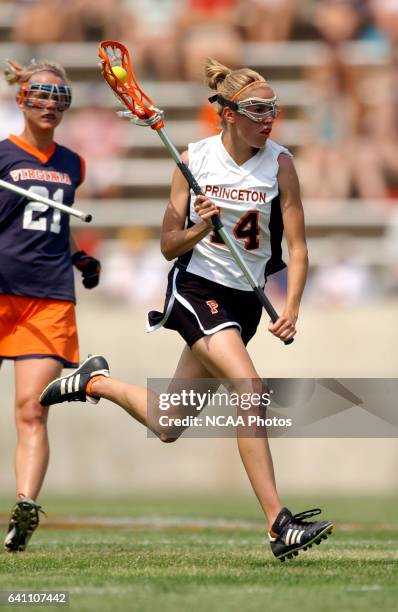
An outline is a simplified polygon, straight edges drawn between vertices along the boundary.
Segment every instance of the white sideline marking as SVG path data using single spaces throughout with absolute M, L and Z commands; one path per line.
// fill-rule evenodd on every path
M 349 587 L 351 586 L 345 587 L 341 587 L 342 592 L 343 591 L 350 592 L 367 592 L 382 591 L 383 589 L 384 588 L 380 585 L 376 584 L 372 585 L 365 585 L 357 586 Z
M 209 528 L 214 528 L 224 530 L 254 530 L 263 532 L 267 535 L 267 528 L 264 522 L 256 520 L 208 519 L 175 516 L 163 517 L 155 516 L 149 517 L 141 516 L 133 518 L 129 517 L 117 517 L 81 516 L 71 515 L 67 516 L 53 515 L 41 520 L 40 529 L 48 527 L 62 529 L 63 527 L 81 529 L 94 527 L 107 528 L 174 529 L 197 530 Z M 369 530 L 369 525 L 338 523 L 335 527 L 337 532 L 346 537 L 339 540 L 333 539 L 333 546 L 345 547 L 350 546 L 363 546 L 380 547 L 380 543 L 371 538 L 347 538 L 347 532 Z M 370 526 L 371 531 L 385 531 L 397 533 L 397 525 L 393 523 L 386 523 L 382 524 L 374 524 Z M 398 539 L 393 537 L 383 542 L 381 546 L 394 546 L 398 548 Z M 0 527 L 8 526 L 9 515 L 0 515 Z
M 40 528 L 72 528 L 81 529 L 94 527 L 105 528 L 113 528 L 168 529 L 198 530 L 210 528 L 215 528 L 225 530 L 254 530 L 263 531 L 266 535 L 267 529 L 265 522 L 253 521 L 240 521 L 224 519 L 206 519 L 183 517 L 138 517 L 134 518 L 128 517 L 89 517 L 67 516 L 50 516 L 40 522 Z M 0 525 L 7 525 L 7 520 L 2 518 L 0 521 Z
M 77 586 L 68 588 L 69 593 L 75 595 L 92 595 L 113 594 L 117 596 L 126 593 L 137 593 L 137 586 L 119 585 L 118 586 L 100 587 L 91 586 L 81 587 Z M 256 586 L 246 587 L 241 585 L 238 587 L 231 587 L 228 592 L 235 591 L 240 593 L 244 592 L 252 594 L 257 593 L 272 593 L 276 591 L 276 589 L 266 586 Z

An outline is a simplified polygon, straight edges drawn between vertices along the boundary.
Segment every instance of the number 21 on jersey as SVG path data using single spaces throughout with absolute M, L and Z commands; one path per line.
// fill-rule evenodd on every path
M 40 202 L 32 200 L 25 207 L 23 218 L 23 229 L 42 231 L 46 231 L 48 230 L 54 233 L 59 234 L 61 230 L 61 211 L 53 208 L 52 215 L 52 219 L 48 228 L 48 219 L 43 215 L 33 220 L 33 212 L 46 212 L 50 206 Z M 29 190 L 34 198 L 34 194 L 50 198 L 48 187 L 40 186 L 33 186 L 29 188 Z M 63 189 L 59 188 L 55 192 L 52 198 L 55 202 L 63 203 Z

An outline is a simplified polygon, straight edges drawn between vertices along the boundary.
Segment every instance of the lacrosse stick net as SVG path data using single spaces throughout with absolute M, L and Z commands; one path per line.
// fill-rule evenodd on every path
M 104 78 L 115 94 L 120 103 L 128 109 L 117 114 L 128 118 L 138 125 L 149 126 L 156 130 L 164 127 L 163 118 L 163 111 L 155 107 L 151 99 L 144 92 L 139 85 L 134 74 L 129 53 L 126 47 L 120 43 L 110 40 L 100 42 L 99 51 L 99 55 L 101 59 L 101 71 Z M 118 77 L 118 73 L 111 70 L 116 67 L 122 68 L 125 72 L 125 78 L 122 82 Z

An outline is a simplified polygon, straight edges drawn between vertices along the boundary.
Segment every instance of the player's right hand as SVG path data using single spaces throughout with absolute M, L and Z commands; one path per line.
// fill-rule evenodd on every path
M 194 210 L 198 215 L 204 221 L 211 227 L 212 227 L 211 217 L 218 214 L 218 209 L 215 204 L 204 195 L 198 195 L 195 200 L 194 206 Z
M 268 328 L 271 333 L 282 341 L 284 342 L 289 339 L 294 337 L 297 333 L 295 325 L 297 320 L 296 316 L 285 314 L 287 313 L 282 313 L 278 319 L 275 323 L 270 322 Z

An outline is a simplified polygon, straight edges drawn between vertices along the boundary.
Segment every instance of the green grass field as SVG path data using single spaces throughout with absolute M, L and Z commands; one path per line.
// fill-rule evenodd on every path
M 287 499 L 294 512 L 321 505 L 325 516 L 337 522 L 332 538 L 293 559 L 282 563 L 273 558 L 266 542 L 260 513 L 252 497 L 178 497 L 171 498 L 59 498 L 46 501 L 45 509 L 48 515 L 34 536 L 26 553 L 15 555 L 0 554 L 0 589 L 69 590 L 72 609 L 80 611 L 158 611 L 223 612 L 268 610 L 277 611 L 373 611 L 383 607 L 384 612 L 396 609 L 398 594 L 398 498 L 356 498 L 320 499 L 316 496 L 306 496 L 306 500 Z M 1 499 L 3 525 L 10 500 Z M 52 609 L 36 605 L 36 609 Z

